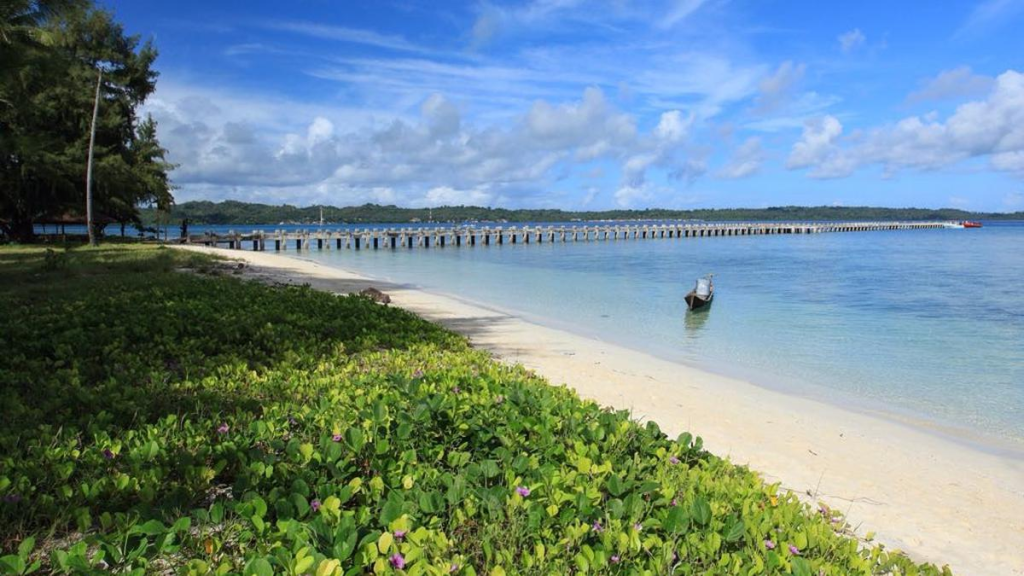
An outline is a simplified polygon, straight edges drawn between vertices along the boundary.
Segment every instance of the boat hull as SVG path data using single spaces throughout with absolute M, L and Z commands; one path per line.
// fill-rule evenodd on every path
M 698 296 L 695 291 L 692 291 L 684 297 L 689 310 L 697 310 L 707 306 L 712 302 L 714 296 L 713 292 L 705 298 Z

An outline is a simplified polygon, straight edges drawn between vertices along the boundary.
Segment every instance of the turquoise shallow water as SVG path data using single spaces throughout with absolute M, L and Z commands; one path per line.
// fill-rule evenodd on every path
M 981 440 L 1024 447 L 1024 223 L 993 223 L 980 230 L 943 230 L 519 245 L 424 250 L 312 252 L 302 255 L 369 275 L 499 306 L 536 320 L 768 386 L 863 410 L 876 411 Z M 686 313 L 683 297 L 697 276 L 714 271 L 717 297 L 708 312 Z

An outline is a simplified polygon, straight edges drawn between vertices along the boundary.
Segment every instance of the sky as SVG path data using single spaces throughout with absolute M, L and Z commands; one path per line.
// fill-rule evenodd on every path
M 1024 0 L 841 2 L 781 0 L 671 0 L 650 2 L 558 0 L 503 2 L 272 0 L 99 0 L 133 33 L 154 41 L 159 51 L 157 90 L 143 108 L 158 121 L 158 134 L 176 168 L 172 174 L 177 201 L 230 199 L 270 203 L 348 205 L 369 202 L 406 206 L 473 205 L 563 209 L 755 207 L 805 205 L 953 207 L 989 211 L 1024 211 L 1024 14 Z

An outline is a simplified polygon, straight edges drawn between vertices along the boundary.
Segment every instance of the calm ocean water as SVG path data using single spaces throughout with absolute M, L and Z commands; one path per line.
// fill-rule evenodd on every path
M 981 230 L 948 230 L 519 245 L 421 250 L 340 251 L 308 252 L 303 256 L 366 274 L 501 307 L 531 319 L 773 387 L 858 409 L 876 411 L 972 437 L 1024 445 L 1024 223 L 991 223 Z M 698 275 L 715 272 L 716 299 L 708 311 L 688 314 L 682 298 Z

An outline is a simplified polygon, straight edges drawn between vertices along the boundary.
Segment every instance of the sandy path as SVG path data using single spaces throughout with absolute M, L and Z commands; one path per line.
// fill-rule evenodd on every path
M 779 392 L 660 359 L 644 353 L 535 324 L 504 313 L 448 297 L 381 282 L 353 273 L 307 261 L 273 254 L 186 247 L 248 261 L 246 275 L 270 282 L 309 283 L 316 288 L 344 294 L 374 285 L 390 294 L 395 304 L 467 335 L 475 346 L 491 351 L 502 360 L 518 362 L 557 384 L 565 383 L 584 397 L 606 405 L 633 410 L 635 417 L 655 420 L 670 437 L 689 430 L 703 437 L 707 449 L 760 472 L 766 479 L 845 511 L 861 535 L 876 531 L 876 539 L 922 560 L 948 564 L 959 574 L 995 575 L 1024 574 L 1024 461 L 982 452 L 906 425 Z

